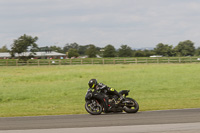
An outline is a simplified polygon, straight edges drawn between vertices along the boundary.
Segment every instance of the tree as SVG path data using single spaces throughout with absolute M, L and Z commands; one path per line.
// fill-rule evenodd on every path
M 81 55 L 85 55 L 87 50 L 89 47 L 89 45 L 81 46 L 83 45 L 79 46 L 78 53 Z
M 63 49 L 61 47 L 55 46 L 50 46 L 51 51 L 59 52 L 60 53 L 64 53 Z
M 68 50 L 68 58 L 74 57 L 78 57 L 79 55 L 77 49 L 71 48 Z
M 174 49 L 177 56 L 193 56 L 195 52 L 195 50 L 194 43 L 192 41 L 188 40 L 185 41 L 181 42 L 179 42 L 179 43 Z
M 146 50 L 142 50 L 138 49 L 140 50 L 133 50 L 133 56 L 136 57 L 148 57 L 156 54 L 155 53 L 153 50 L 144 49 Z
M 78 50 L 79 49 L 79 45 L 75 42 L 74 43 L 68 44 L 68 43 L 64 46 L 63 51 L 64 53 L 68 51 L 70 48 L 77 49 Z
M 145 57 L 145 52 L 141 50 L 136 50 L 138 51 L 133 51 L 135 57 Z
M 108 45 L 103 49 L 105 50 L 101 52 L 103 52 L 103 57 L 115 57 L 116 55 L 116 51 L 114 47 L 115 46 L 113 46 L 109 44 L 110 45 Z
M 157 45 L 155 49 L 154 47 L 155 54 L 159 55 L 168 56 L 172 56 L 173 54 L 173 47 L 171 44 L 170 46 L 166 44 L 160 43 L 158 44 Z
M 200 47 L 198 47 L 195 51 L 195 55 L 198 56 L 200 55 Z
M 91 58 L 96 57 L 97 51 L 95 45 L 91 44 L 90 43 L 88 50 L 87 48 L 86 53 L 90 59 Z
M 153 55 L 155 55 L 155 54 L 154 50 L 144 50 L 145 57 L 149 57 Z
M 118 53 L 119 57 L 132 57 L 133 53 L 132 49 L 130 49 L 132 48 L 126 45 L 121 45 L 121 49 L 120 47 Z
M 2 48 L 0 48 L 0 52 L 9 52 L 9 51 L 6 45 L 2 46 Z
M 39 52 L 44 52 L 48 53 L 52 51 L 50 47 L 48 46 L 44 46 L 46 47 L 40 47 L 38 48 L 38 52 L 41 51 Z
M 37 51 L 38 47 L 36 43 L 35 43 L 38 39 L 38 37 L 32 37 L 25 34 L 24 35 L 20 37 L 16 40 L 15 39 L 13 45 L 12 43 L 11 51 L 11 55 L 14 56 L 15 56 L 16 53 L 18 53 L 20 57 L 18 58 L 22 59 L 27 60 L 27 59 L 32 57 L 35 53 L 33 52 Z M 31 52 L 28 56 L 28 58 L 25 54 L 24 56 L 24 52 Z

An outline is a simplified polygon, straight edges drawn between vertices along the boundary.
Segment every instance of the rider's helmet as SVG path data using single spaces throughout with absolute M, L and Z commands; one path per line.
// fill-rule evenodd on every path
M 97 84 L 98 84 L 96 79 L 91 79 L 88 83 L 89 87 L 93 89 L 95 88 Z

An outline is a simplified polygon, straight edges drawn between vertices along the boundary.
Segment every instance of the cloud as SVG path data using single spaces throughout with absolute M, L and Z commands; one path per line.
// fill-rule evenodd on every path
M 104 46 L 108 44 L 112 44 L 118 47 L 122 44 L 127 44 L 133 47 L 153 47 L 161 42 L 175 45 L 180 41 L 190 39 L 194 42 L 196 46 L 200 46 L 199 32 L 200 30 L 199 24 L 200 18 L 199 14 L 200 12 L 200 1 L 194 0 L 189 1 L 187 0 L 130 0 L 27 0 L 8 0 L 4 1 L 0 1 L 0 37 L 1 35 L 0 46 L 5 44 L 10 45 L 13 41 L 13 40 L 24 34 L 28 34 L 34 36 L 38 36 L 39 38 L 38 44 L 41 46 L 51 45 L 56 44 L 62 46 L 67 43 L 77 42 L 78 43 L 84 45 L 92 43 L 99 46 Z

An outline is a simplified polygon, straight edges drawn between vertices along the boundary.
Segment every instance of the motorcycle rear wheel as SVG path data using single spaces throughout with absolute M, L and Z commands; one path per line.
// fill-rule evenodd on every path
M 126 106 L 124 106 L 124 111 L 127 113 L 137 113 L 139 109 L 139 105 L 136 100 L 135 100 L 131 98 L 127 98 L 126 97 L 125 102 L 128 101 L 132 102 L 132 104 L 126 104 Z
M 103 109 L 101 105 L 96 101 L 94 100 L 90 100 L 92 101 L 88 101 L 85 103 L 85 107 L 86 111 L 92 115 L 100 115 L 102 113 Z

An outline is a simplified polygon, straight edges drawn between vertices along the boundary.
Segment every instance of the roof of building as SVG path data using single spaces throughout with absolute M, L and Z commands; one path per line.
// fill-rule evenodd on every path
M 0 53 L 0 58 L 3 57 L 11 57 L 10 53 L 4 52 L 5 53 Z
M 35 52 L 35 55 L 33 56 L 37 57 L 52 56 L 66 56 L 66 54 L 64 54 L 52 51 L 53 52 Z M 2 53 L 0 53 L 0 58 L 3 57 L 11 57 L 10 53 L 6 52 Z M 26 56 L 30 55 L 31 52 L 25 52 L 21 54 L 15 54 L 15 57 L 22 56 Z

